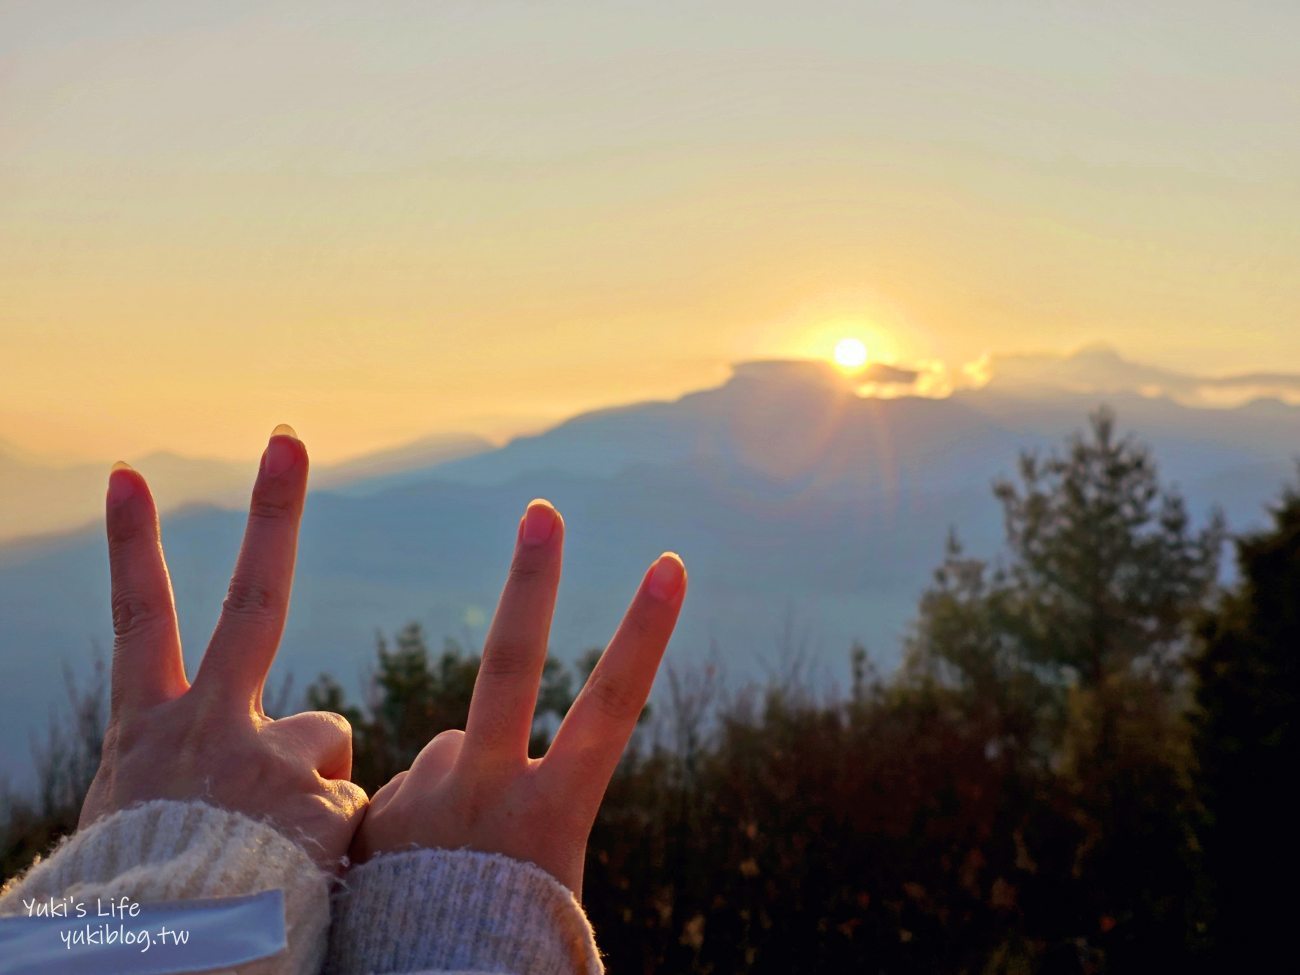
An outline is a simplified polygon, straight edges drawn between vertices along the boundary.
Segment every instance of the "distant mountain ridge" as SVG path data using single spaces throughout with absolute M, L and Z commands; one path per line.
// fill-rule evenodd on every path
M 1254 372 L 1212 376 L 1197 375 L 1143 364 L 1126 359 L 1112 346 L 1102 343 L 1083 346 L 1070 355 L 1005 355 L 994 357 L 990 362 L 991 384 L 1004 390 L 1021 386 L 1090 393 L 1137 392 L 1152 396 L 1169 396 L 1190 405 L 1212 405 L 1207 393 L 1230 394 L 1237 390 L 1239 396 L 1235 405 L 1240 405 L 1243 397 L 1300 402 L 1300 374 L 1281 372 Z
M 114 457 L 98 463 L 80 462 L 55 466 L 0 440 L 0 546 L 18 539 L 64 531 L 102 519 L 102 501 L 108 469 Z M 159 451 L 127 459 L 147 475 L 162 512 L 196 502 L 235 505 L 245 502 L 250 484 L 250 466 L 245 463 L 183 455 L 170 451 Z M 492 449 L 493 442 L 471 434 L 439 434 L 313 470 L 313 485 L 344 490 L 354 481 L 408 468 L 422 468 L 446 460 Z
M 1019 450 L 1052 448 L 1103 401 L 1117 409 L 1121 427 L 1153 445 L 1165 479 L 1182 487 L 1197 518 L 1220 501 L 1235 528 L 1259 521 L 1263 507 L 1292 474 L 1300 444 L 1300 409 L 1278 401 L 1224 409 L 1189 408 L 1171 396 L 1120 388 L 1104 394 L 1042 382 L 996 382 L 941 398 L 860 398 L 855 378 L 820 362 L 767 360 L 738 364 L 727 382 L 670 400 L 641 402 L 583 413 L 540 433 L 445 460 L 400 453 L 370 477 L 352 469 L 328 490 L 316 475 L 304 519 L 293 602 L 276 671 L 306 681 L 325 669 L 351 684 L 372 658 L 374 632 L 419 620 L 435 642 L 449 635 L 474 645 L 482 636 L 501 587 L 519 512 L 534 495 L 551 498 L 567 518 L 566 571 L 553 631 L 553 650 L 563 658 L 608 639 L 646 565 L 664 548 L 683 553 L 692 586 L 668 660 L 682 665 L 712 651 L 737 678 L 776 664 L 785 633 L 806 639 L 826 678 L 846 680 L 850 642 L 863 639 L 886 670 L 898 659 L 901 639 L 951 526 L 956 527 L 972 552 L 992 554 L 1002 542 L 1000 514 L 989 492 L 994 477 L 1013 472 Z M 59 660 L 84 661 L 93 644 L 112 645 L 102 525 L 0 548 L 0 739 L 10 768 L 23 765 L 23 738 L 61 693 Z M 188 505 L 163 517 L 163 532 L 191 669 L 211 634 L 243 529 L 249 472 L 239 471 L 239 506 Z M 906 385 L 908 369 L 894 366 L 886 380 Z

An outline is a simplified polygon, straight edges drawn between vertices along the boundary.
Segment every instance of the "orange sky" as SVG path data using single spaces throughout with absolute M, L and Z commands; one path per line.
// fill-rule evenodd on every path
M 815 18 L 791 4 L 518 4 L 487 1 L 385 5 L 379 14 L 349 3 L 41 3 L 0 7 L 0 439 L 51 456 L 112 460 L 163 447 L 193 454 L 254 458 L 276 422 L 291 422 L 326 462 L 443 429 L 503 435 L 589 407 L 716 384 L 734 359 L 829 353 L 838 334 L 860 334 L 876 352 L 961 363 L 990 350 L 1056 349 L 1107 339 L 1132 357 L 1199 371 L 1300 367 L 1300 63 L 1291 47 L 1300 19 L 1294 9 L 1199 4 L 1099 5 L 827 3 Z

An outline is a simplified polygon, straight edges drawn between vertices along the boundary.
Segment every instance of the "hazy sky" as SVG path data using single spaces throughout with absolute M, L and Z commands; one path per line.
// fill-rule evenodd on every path
M 231 457 L 255 457 L 275 423 L 292 422 L 322 460 L 440 430 L 508 431 L 596 405 L 675 393 L 721 380 L 731 359 L 826 352 L 839 334 L 859 334 L 877 352 L 961 362 L 989 350 L 1060 349 L 1107 339 L 1131 356 L 1189 370 L 1300 369 L 1300 5 L 1292 3 L 652 3 L 454 2 L 422 3 L 52 2 L 0 2 L 0 439 L 51 454 L 111 460 L 159 447 Z

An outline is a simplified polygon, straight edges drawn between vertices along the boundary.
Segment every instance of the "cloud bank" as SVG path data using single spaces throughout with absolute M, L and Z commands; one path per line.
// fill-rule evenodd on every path
M 770 359 L 736 363 L 733 367 L 736 376 L 769 382 L 811 382 L 877 398 L 912 396 L 941 399 L 959 391 L 983 389 L 1006 395 L 1037 395 L 1047 392 L 1108 395 L 1125 394 L 1171 399 L 1183 405 L 1204 408 L 1231 408 L 1256 400 L 1270 400 L 1300 406 L 1300 374 L 1264 371 L 1216 376 L 1179 372 L 1126 359 L 1111 346 L 1096 343 L 1065 354 L 990 354 L 956 367 L 935 359 L 908 363 L 874 362 L 857 371 L 845 371 L 826 361 L 809 359 Z

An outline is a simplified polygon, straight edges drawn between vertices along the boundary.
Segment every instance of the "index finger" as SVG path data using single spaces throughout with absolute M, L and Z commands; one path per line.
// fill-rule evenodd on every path
M 146 707 L 177 697 L 187 689 L 173 593 L 163 554 L 156 506 L 143 476 L 121 460 L 111 469 L 106 497 L 106 527 L 111 580 L 111 604 L 114 634 L 111 685 L 111 707 L 115 716 L 125 709 Z
M 304 446 L 288 424 L 279 424 L 270 437 L 253 490 L 243 542 L 218 622 L 194 683 L 196 687 L 216 684 L 259 706 L 263 686 L 278 647 L 287 615 L 296 555 L 298 531 L 305 500 L 309 460 Z

